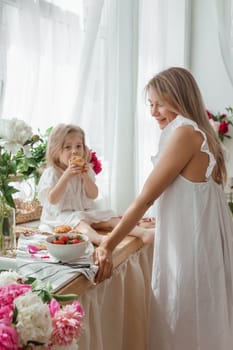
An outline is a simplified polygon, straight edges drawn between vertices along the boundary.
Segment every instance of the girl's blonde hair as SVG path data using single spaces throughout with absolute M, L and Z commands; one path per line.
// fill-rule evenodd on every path
M 172 111 L 196 122 L 201 130 L 206 134 L 209 147 L 216 160 L 216 164 L 213 170 L 212 177 L 219 184 L 225 185 L 227 174 L 221 142 L 209 121 L 203 101 L 197 82 L 189 71 L 180 67 L 172 67 L 161 72 L 154 76 L 146 85 L 146 93 L 150 88 L 156 91 L 156 93 L 161 101 Z
M 66 138 L 69 134 L 74 132 L 79 134 L 82 140 L 84 149 L 84 158 L 87 159 L 88 155 L 88 149 L 85 143 L 85 134 L 83 130 L 79 127 L 75 125 L 71 124 L 58 124 L 57 126 L 53 128 L 49 136 L 47 148 L 46 153 L 46 162 L 47 166 L 52 166 L 58 169 L 61 169 L 60 158 L 60 156 L 62 152 L 64 144 Z

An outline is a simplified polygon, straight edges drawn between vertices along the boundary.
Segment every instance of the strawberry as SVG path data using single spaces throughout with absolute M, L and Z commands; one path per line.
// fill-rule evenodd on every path
M 60 240 L 64 242 L 65 244 L 69 241 L 69 237 L 64 235 L 60 237 Z
M 77 244 L 81 242 L 81 241 L 76 238 L 72 239 L 71 243 L 72 241 L 72 244 Z

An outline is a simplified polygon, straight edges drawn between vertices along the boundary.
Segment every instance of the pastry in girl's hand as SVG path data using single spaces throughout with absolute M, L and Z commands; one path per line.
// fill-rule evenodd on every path
M 72 227 L 68 225 L 59 225 L 60 226 L 56 226 L 54 229 L 54 232 L 57 233 L 66 233 L 72 230 Z
M 72 156 L 69 161 L 71 165 L 72 164 L 79 165 L 79 166 L 83 166 L 85 164 L 85 160 L 80 156 Z

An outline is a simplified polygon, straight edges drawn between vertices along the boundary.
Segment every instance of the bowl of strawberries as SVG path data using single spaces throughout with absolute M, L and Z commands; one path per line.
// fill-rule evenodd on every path
M 84 256 L 88 250 L 90 242 L 88 236 L 84 234 L 72 232 L 73 233 L 55 234 L 47 237 L 46 242 L 46 246 L 48 251 L 50 255 L 63 262 L 74 262 L 78 261 L 80 257 Z

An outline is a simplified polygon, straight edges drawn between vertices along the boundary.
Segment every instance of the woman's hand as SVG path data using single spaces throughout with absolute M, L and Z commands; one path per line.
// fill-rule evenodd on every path
M 94 262 L 99 268 L 95 279 L 96 283 L 100 283 L 101 282 L 107 278 L 111 277 L 113 269 L 113 263 L 112 256 L 112 252 L 103 247 L 100 246 L 96 248 L 94 252 Z

